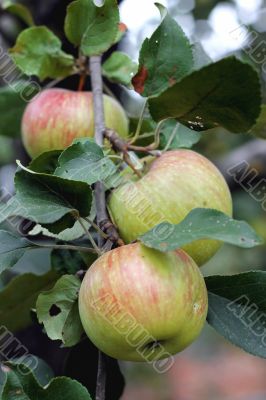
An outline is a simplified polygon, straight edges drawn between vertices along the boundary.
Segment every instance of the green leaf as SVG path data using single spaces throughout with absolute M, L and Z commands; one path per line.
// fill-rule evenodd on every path
M 255 123 L 260 111 L 261 94 L 260 93 L 260 84 L 257 72 L 249 65 L 244 63 L 233 57 L 231 57 L 207 66 L 194 72 L 157 97 L 149 100 L 150 111 L 154 120 L 159 121 L 168 118 L 174 118 L 183 124 L 197 131 L 202 131 L 216 127 L 221 126 L 234 133 L 240 133 L 248 131 Z
M 266 105 L 263 104 L 261 107 L 261 112 L 256 122 L 255 127 L 254 125 L 250 131 L 250 133 L 260 138 L 265 139 L 266 139 Z
M 93 0 L 77 0 L 70 4 L 67 9 L 67 14 L 65 22 L 65 33 L 70 42 L 77 46 L 80 46 L 83 54 L 87 56 L 100 55 L 110 48 L 112 44 L 114 44 L 117 39 L 119 30 L 119 11 L 116 0 L 106 0 L 103 6 L 99 7 L 94 4 Z
M 73 400 L 92 400 L 86 388 L 76 381 L 66 377 L 58 377 L 52 380 L 45 388 L 41 386 L 30 369 L 26 366 L 22 364 L 18 365 L 10 362 L 5 364 L 8 370 L 9 370 L 6 375 L 7 377 L 2 396 L 2 400 L 9 400 L 13 399 L 20 400 Z
M 41 224 L 55 224 L 55 231 L 56 233 L 73 226 L 77 217 L 85 217 L 90 214 L 92 203 L 92 190 L 88 185 L 82 182 L 72 181 L 51 175 L 30 172 L 22 170 L 16 173 L 15 179 L 16 195 L 10 199 L 8 203 L 0 208 L 1 222 L 13 215 L 20 216 Z
M 103 181 L 116 172 L 116 166 L 109 158 L 104 156 L 103 150 L 93 141 L 87 139 L 83 140 L 79 140 L 62 153 L 58 161 L 59 165 L 54 174 L 59 177 L 76 181 L 84 182 L 90 185 L 98 181 Z
M 139 64 L 139 72 L 132 80 L 135 90 L 144 97 L 150 97 L 161 93 L 168 88 L 172 86 L 178 81 L 192 71 L 193 67 L 193 56 L 191 47 L 189 42 L 183 31 L 174 19 L 170 16 L 165 8 L 161 5 L 156 3 L 162 15 L 162 21 L 160 25 L 149 39 L 145 39 L 140 53 Z
M 34 227 L 30 233 L 32 236 L 41 234 L 45 236 L 50 237 L 57 239 L 61 241 L 74 241 L 74 240 L 82 238 L 84 235 L 84 230 L 79 221 L 76 221 L 73 227 L 63 230 L 62 231 L 58 233 L 54 233 L 50 231 L 49 230 L 49 226 L 45 227 L 38 224 Z M 89 214 L 88 218 L 90 221 L 94 221 L 96 217 L 96 213 L 95 198 L 93 198 L 91 210 L 90 215 Z M 83 221 L 83 225 L 88 231 L 91 227 L 91 224 L 89 223 L 84 219 Z
M 48 78 L 59 78 L 69 76 L 74 70 L 74 57 L 62 51 L 62 44 L 59 38 L 53 34 L 54 33 L 44 26 L 39 27 L 35 27 L 29 28 L 21 32 L 17 39 L 15 46 L 10 49 L 11 56 L 17 66 L 28 76 L 34 75 L 38 76 L 41 80 Z
M 40 358 L 35 356 L 36 355 L 28 354 L 25 360 L 25 356 L 13 359 L 13 356 L 12 359 L 12 364 L 20 366 L 21 365 L 27 366 L 31 365 L 32 367 L 31 369 L 33 374 L 40 385 L 44 386 L 48 385 L 51 380 L 54 376 L 54 374 L 52 370 L 48 364 Z M 34 368 L 35 364 L 37 366 Z
M 30 163 L 28 168 L 33 171 L 35 172 L 49 174 L 53 174 L 56 169 L 58 165 L 58 159 L 62 152 L 63 151 L 57 150 L 47 152 L 43 153 L 39 156 L 33 160 Z
M 33 26 L 34 25 L 34 21 L 32 15 L 30 11 L 27 7 L 22 4 L 18 3 L 14 3 L 13 1 L 9 0 L 4 0 L 3 5 L 2 3 L 2 8 L 7 11 L 18 17 L 29 26 Z
M 1 363 L 0 366 L 0 397 L 2 400 L 2 393 L 6 380 L 6 375 L 2 369 L 1 367 Z
M 29 241 L 24 238 L 15 235 L 3 230 L 0 230 L 0 274 L 6 269 L 11 267 L 15 265 L 28 249 L 34 247 Z
M 30 233 L 33 236 L 41 234 L 45 236 L 49 237 L 63 241 L 72 241 L 80 238 L 85 235 L 84 234 L 84 230 L 78 221 L 77 220 L 73 226 L 73 227 L 64 230 L 58 233 L 53 233 L 53 228 L 51 232 L 50 230 L 49 232 L 49 226 L 45 227 L 41 225 L 37 224 L 32 230 Z M 88 222 L 84 220 L 83 223 L 86 228 L 87 229 L 91 228 L 91 226 Z
M 246 222 L 234 220 L 223 213 L 219 211 L 205 208 L 198 208 L 191 211 L 181 223 L 174 225 L 167 222 L 158 225 L 148 232 L 140 237 L 139 239 L 146 245 L 164 252 L 168 251 L 172 251 L 194 241 L 202 239 L 213 239 L 221 241 L 245 248 L 251 248 L 262 244 L 264 242 Z
M 161 134 L 160 144 L 160 148 L 165 148 L 168 144 L 168 150 L 171 150 L 181 148 L 191 148 L 194 144 L 198 143 L 201 138 L 201 134 L 190 129 L 185 126 L 178 123 L 174 120 L 167 120 L 162 129 Z
M 37 308 L 37 315 L 40 323 L 43 323 L 48 336 L 53 340 L 61 340 L 66 347 L 70 347 L 73 346 L 79 342 L 83 333 L 83 328 L 80 320 L 78 308 L 78 295 L 81 283 L 79 279 L 72 275 L 65 275 L 58 280 L 53 289 L 41 294 L 38 298 L 36 306 Z
M 70 274 L 75 275 L 78 271 L 87 269 L 87 265 L 84 260 L 82 256 L 79 252 L 70 250 L 60 250 L 54 249 L 51 254 L 51 265 L 54 270 L 61 274 Z M 94 262 L 97 258 L 97 255 L 91 254 L 91 257 Z
M 0 135 L 4 136 L 13 137 L 20 137 L 21 131 L 21 122 L 24 111 L 28 101 L 30 101 L 33 96 L 37 94 L 38 90 L 37 86 L 33 82 L 28 82 L 18 81 L 9 86 L 7 86 L 0 88 L 0 112 L 1 116 L 0 121 Z
M 44 386 L 48 385 L 51 380 L 55 375 L 52 370 L 48 364 L 40 358 L 28 353 L 16 358 L 12 358 L 12 365 L 16 365 L 19 369 L 21 365 L 30 369 L 32 373 L 40 385 Z M 7 375 L 10 371 L 9 367 L 3 363 L 2 366 L 0 363 L 0 394 L 1 394 L 6 381 Z M 25 353 L 25 348 L 24 351 Z
M 54 374 L 52 370 L 48 364 L 40 358 L 28 353 L 29 354 L 25 354 L 18 358 L 12 358 L 12 364 L 13 366 L 17 365 L 19 369 L 22 364 L 26 368 L 30 366 L 31 371 L 34 376 L 40 385 L 44 386 L 48 385 L 51 380 L 54 376 Z M 0 397 L 6 382 L 7 376 L 11 369 L 4 364 L 0 365 Z M 22 351 L 23 353 L 23 348 Z M 24 351 L 25 353 L 25 348 Z
M 26 328 L 32 323 L 30 312 L 35 306 L 37 298 L 40 293 L 49 289 L 55 283 L 58 278 L 58 274 L 54 271 L 51 271 L 44 275 L 36 275 L 29 273 L 17 276 L 0 292 L 0 325 L 5 327 L 13 333 Z
M 138 65 L 134 62 L 131 59 L 128 55 L 119 51 L 117 51 L 112 53 L 112 54 L 105 62 L 102 67 L 103 69 L 103 75 L 107 78 L 112 82 L 125 85 L 127 87 L 132 88 L 131 82 L 132 78 L 136 73 L 138 69 Z
M 206 283 L 209 293 L 209 303 L 208 322 L 223 336 L 235 345 L 256 356 L 266 358 L 265 328 L 266 326 L 266 272 L 261 271 L 251 272 L 230 276 L 212 276 L 206 278 Z

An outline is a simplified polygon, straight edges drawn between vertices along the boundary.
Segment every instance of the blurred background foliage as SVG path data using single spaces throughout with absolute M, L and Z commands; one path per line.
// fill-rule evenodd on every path
M 150 366 L 128 363 L 122 365 L 128 384 L 122 400 L 201 400 L 266 400 L 266 384 L 265 379 L 266 365 L 264 361 L 244 353 L 226 342 L 207 326 L 199 341 L 176 358 L 175 366 L 167 374 L 158 375 Z M 263 90 L 262 96 L 266 100 L 266 0 L 234 0 L 230 1 L 210 0 L 165 0 L 161 2 L 169 8 L 171 14 L 177 21 L 192 41 L 200 42 L 209 56 L 214 60 L 233 54 L 253 64 L 260 74 Z M 230 186 L 234 201 L 235 218 L 247 220 L 266 240 L 266 213 L 259 202 L 255 201 L 239 184 L 233 181 L 227 172 L 228 168 L 246 160 L 258 173 L 256 182 L 266 178 L 266 143 L 247 134 L 233 135 L 218 128 L 202 135 L 202 140 L 194 147 L 219 166 Z M 158 11 L 151 0 L 125 0 L 121 2 L 121 17 L 123 22 L 127 24 L 129 30 L 120 48 L 136 60 L 142 41 L 151 34 L 160 21 Z M 225 246 L 202 270 L 205 275 L 214 274 L 230 274 L 256 269 L 266 270 L 266 247 L 261 247 L 249 250 L 240 249 L 230 246 Z M 61 0 L 20 0 L 30 8 L 37 24 L 46 24 L 61 37 L 65 50 L 75 54 L 75 50 L 66 41 L 63 31 L 63 24 L 66 6 L 71 1 Z M 13 190 L 13 179 L 16 159 L 27 160 L 27 156 L 22 147 L 18 132 L 17 139 L 0 136 L 0 185 L 11 194 Z M 5 51 L 14 44 L 17 35 L 25 26 L 19 19 L 0 10 L 0 45 Z M 21 260 L 20 265 L 13 269 L 12 276 L 20 271 L 42 274 L 49 270 L 49 251 L 42 254 L 32 252 Z M 137 117 L 142 105 L 142 101 L 139 96 L 121 88 L 113 87 L 114 91 L 119 94 L 131 117 Z M 78 84 L 78 78 L 73 77 L 64 81 L 61 86 L 74 89 Z M 5 66 L 0 59 L 0 87 L 5 84 L 2 79 Z M 31 333 L 22 332 L 21 337 L 25 338 L 26 346 L 32 339 Z M 0 289 L 11 278 L 10 273 L 2 278 Z M 248 31 L 256 35 L 256 40 L 251 44 L 248 39 Z M 52 351 L 46 343 L 40 342 L 40 346 L 48 346 L 48 352 Z

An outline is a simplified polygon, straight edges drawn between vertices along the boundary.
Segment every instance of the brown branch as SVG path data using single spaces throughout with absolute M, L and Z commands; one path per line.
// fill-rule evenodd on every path
M 94 103 L 95 127 L 95 141 L 99 146 L 103 146 L 104 138 L 105 124 L 103 100 L 103 86 L 101 66 L 101 57 L 95 56 L 90 58 L 90 63 L 91 79 Z M 117 243 L 122 244 L 117 231 L 115 227 L 111 222 L 108 215 L 106 208 L 105 188 L 102 182 L 95 183 L 96 210 L 97 212 L 97 223 L 101 230 L 107 234 L 109 238 L 109 241 Z M 99 246 L 101 247 L 104 241 L 100 236 L 99 239 Z
M 98 361 L 98 369 L 97 376 L 96 391 L 95 400 L 103 400 L 105 399 L 106 385 L 106 377 L 107 379 L 106 372 L 106 356 L 100 351 L 99 350 Z
M 125 141 L 113 130 L 109 129 L 105 129 L 104 133 L 105 139 L 106 137 L 109 141 L 114 151 L 119 152 L 123 154 L 124 159 L 133 170 L 138 176 L 139 173 L 134 167 L 132 163 L 128 163 L 128 160 L 130 160 L 130 158 L 128 154 L 128 151 L 132 151 L 146 153 L 154 156 L 158 156 L 161 155 L 161 151 L 156 150 L 156 144 L 154 143 L 150 145 L 145 147 L 137 146 L 131 144 Z
M 103 97 L 103 87 L 101 63 L 101 56 L 93 56 L 90 59 L 91 85 L 92 85 L 94 109 L 95 137 L 95 141 L 99 146 L 103 146 L 104 140 L 105 123 Z M 113 243 L 120 241 L 118 233 L 115 227 L 109 219 L 106 207 L 106 203 L 105 188 L 102 182 L 97 182 L 95 186 L 96 209 L 97 215 L 97 223 L 101 230 L 107 234 L 109 238 L 105 244 L 105 248 L 111 248 Z M 95 400 L 105 400 L 106 384 L 106 357 L 100 350 L 99 352 L 98 369 Z M 104 239 L 99 233 L 98 238 L 98 244 L 102 249 L 104 244 Z

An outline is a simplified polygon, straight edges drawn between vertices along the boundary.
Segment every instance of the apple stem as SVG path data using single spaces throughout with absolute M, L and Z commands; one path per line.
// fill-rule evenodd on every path
M 86 71 L 84 74 L 83 72 L 80 76 L 79 84 L 78 89 L 79 92 L 83 91 L 86 81 L 87 75 Z

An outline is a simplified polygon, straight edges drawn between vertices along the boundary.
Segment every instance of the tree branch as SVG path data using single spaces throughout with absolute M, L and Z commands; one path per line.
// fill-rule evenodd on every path
M 105 125 L 103 97 L 103 87 L 101 67 L 101 56 L 93 56 L 90 60 L 91 81 L 93 94 L 94 112 L 95 134 L 95 141 L 99 146 L 103 146 L 104 138 L 103 133 L 105 129 Z M 95 185 L 96 211 L 97 213 L 97 224 L 102 230 L 102 225 L 104 221 L 108 220 L 108 216 L 106 208 L 105 189 L 103 183 L 98 181 Z M 106 376 L 106 368 L 104 360 L 104 355 L 99 351 L 98 371 L 96 389 L 96 400 L 105 400 Z M 99 247 L 103 247 L 104 239 L 98 234 L 98 243 Z
M 99 146 L 103 146 L 104 140 L 105 124 L 103 98 L 103 86 L 101 64 L 101 57 L 95 56 L 90 58 L 90 65 L 91 79 L 94 103 L 95 127 L 95 141 Z M 106 208 L 105 189 L 103 183 L 99 182 L 95 184 L 96 212 L 97 210 L 97 223 L 101 230 L 105 232 L 108 236 L 110 242 L 108 247 L 110 248 L 112 243 L 115 242 L 121 245 L 123 244 L 120 239 L 116 229 L 109 219 L 109 217 Z M 103 245 L 104 240 L 99 236 L 99 248 Z

